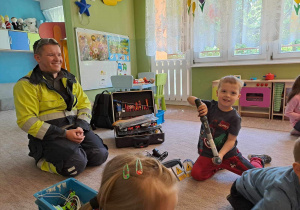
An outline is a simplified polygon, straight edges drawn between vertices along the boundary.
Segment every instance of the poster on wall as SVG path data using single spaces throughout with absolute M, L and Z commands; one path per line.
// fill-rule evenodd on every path
M 76 36 L 78 56 L 80 75 L 81 84 L 84 90 L 87 90 L 103 88 L 112 87 L 110 77 L 113 75 L 130 75 L 131 73 L 129 41 L 129 37 L 127 36 L 92 30 L 80 28 L 76 28 Z

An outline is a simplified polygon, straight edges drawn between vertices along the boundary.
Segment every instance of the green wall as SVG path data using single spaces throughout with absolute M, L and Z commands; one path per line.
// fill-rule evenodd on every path
M 133 0 L 124 0 L 120 2 L 115 6 L 109 6 L 104 4 L 102 0 L 90 1 L 86 2 L 92 6 L 89 9 L 90 15 L 89 19 L 84 13 L 81 19 L 79 16 L 79 10 L 75 2 L 77 0 L 63 0 L 67 40 L 70 65 L 71 72 L 79 78 L 78 58 L 77 53 L 75 29 L 76 27 L 89 29 L 124 35 L 129 36 L 130 40 L 131 68 L 131 73 L 133 76 L 137 75 L 137 67 L 136 44 L 135 36 L 134 9 L 134 4 Z M 91 101 L 94 101 L 96 95 L 104 90 L 99 89 L 97 90 L 93 90 L 85 91 Z
M 136 33 L 136 42 L 137 62 L 137 66 L 138 72 L 149 72 L 151 71 L 151 67 L 150 63 L 151 61 L 150 57 L 146 56 L 145 41 L 145 0 L 134 0 L 135 23 Z

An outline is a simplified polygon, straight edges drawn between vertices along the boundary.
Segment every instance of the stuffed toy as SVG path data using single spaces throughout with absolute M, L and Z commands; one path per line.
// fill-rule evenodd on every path
M 18 25 L 17 18 L 16 17 L 12 17 L 11 20 L 13 27 L 14 30 L 18 30 L 18 29 L 19 23 Z
M 24 20 L 24 23 L 27 25 L 28 31 L 36 33 L 38 33 L 38 28 L 36 27 L 37 23 L 36 22 L 36 18 L 28 18 Z
M 6 29 L 11 29 L 11 22 L 10 24 L 8 15 L 5 15 L 4 17 Z
M 18 18 L 17 20 L 18 26 L 17 30 L 22 30 L 23 32 L 23 24 L 24 22 L 22 18 Z
M 3 16 L 1 14 L 0 17 L 0 28 L 6 29 L 4 28 L 6 28 L 5 25 L 5 21 Z

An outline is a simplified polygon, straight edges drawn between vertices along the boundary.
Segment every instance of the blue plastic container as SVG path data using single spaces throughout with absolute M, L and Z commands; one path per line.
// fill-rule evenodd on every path
M 164 117 L 164 112 L 166 111 L 162 110 L 158 110 L 158 113 L 156 115 L 157 118 L 160 118 L 157 120 L 157 124 L 161 124 L 165 122 Z
M 58 196 L 60 196 L 60 194 L 66 197 L 70 194 L 70 191 L 75 191 L 75 193 L 79 198 L 81 202 L 82 203 L 86 203 L 91 199 L 97 195 L 97 191 L 96 191 L 73 178 L 69 178 L 52 186 L 45 189 L 34 194 L 34 196 L 36 199 L 35 203 L 39 206 L 39 210 L 55 210 L 57 209 L 53 206 L 63 205 L 66 201 L 62 198 Z

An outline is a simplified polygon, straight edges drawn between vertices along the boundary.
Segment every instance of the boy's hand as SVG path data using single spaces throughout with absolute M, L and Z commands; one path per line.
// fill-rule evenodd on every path
M 207 115 L 208 111 L 206 104 L 202 103 L 201 103 L 200 107 L 199 105 L 197 112 L 198 110 L 199 116 L 198 114 L 199 117 Z

